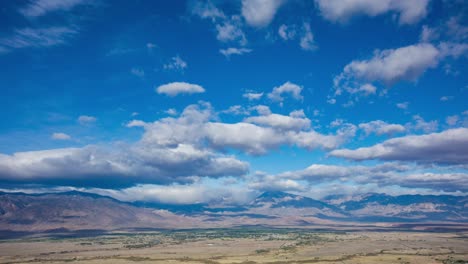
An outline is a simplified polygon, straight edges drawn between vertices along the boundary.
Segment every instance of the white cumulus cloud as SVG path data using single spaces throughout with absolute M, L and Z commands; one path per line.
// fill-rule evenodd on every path
M 250 26 L 259 27 L 264 27 L 270 24 L 278 10 L 285 1 L 286 0 L 242 0 L 242 14 L 246 21 Z
M 381 120 L 370 121 L 372 122 L 362 123 L 357 126 L 364 131 L 365 135 L 369 135 L 373 133 L 377 134 L 378 135 L 392 135 L 392 134 L 404 132 L 406 130 L 405 127 L 399 124 L 390 124 Z
M 261 99 L 264 93 L 263 92 L 261 93 L 251 92 L 247 92 L 242 95 L 245 99 L 246 98 L 250 101 L 257 100 Z
M 70 140 L 71 138 L 71 136 L 65 133 L 60 132 L 56 132 L 51 135 L 52 140 L 53 139 L 58 140 Z
M 354 150 L 348 149 L 340 149 L 331 151 L 330 154 L 332 156 L 345 158 L 353 160 L 370 160 L 375 159 L 384 160 L 407 161 L 426 163 L 453 164 L 468 164 L 468 128 L 457 128 L 443 131 L 444 132 L 421 135 L 413 135 L 390 139 L 370 147 L 362 147 Z
M 399 14 L 398 19 L 400 24 L 413 24 L 419 21 L 427 15 L 429 0 L 414 0 L 410 1 L 400 0 L 345 0 L 347 1 L 339 0 L 315 0 L 315 2 L 320 11 L 322 16 L 326 19 L 335 22 L 345 22 L 355 16 L 364 16 L 362 15 L 373 17 L 387 13 L 392 12 Z
M 156 92 L 159 94 L 164 94 L 172 97 L 176 96 L 180 94 L 187 94 L 204 93 L 205 89 L 201 86 L 200 85 L 183 82 L 174 82 L 166 84 L 160 86 L 156 88 Z
M 285 98 L 284 95 L 287 94 L 292 98 L 296 100 L 302 100 L 303 98 L 301 94 L 303 88 L 296 84 L 292 83 L 288 81 L 280 86 L 276 87 L 273 88 L 272 92 L 268 93 L 267 96 L 269 99 L 275 102 L 283 102 Z

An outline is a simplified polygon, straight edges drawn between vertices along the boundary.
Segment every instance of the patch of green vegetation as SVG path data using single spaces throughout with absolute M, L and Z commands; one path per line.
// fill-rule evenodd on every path
M 443 260 L 442 261 L 443 264 L 467 264 L 468 262 L 468 260 L 455 259 L 453 256 L 449 256 L 447 259 Z
M 284 245 L 279 248 L 286 251 L 294 251 L 296 250 L 296 246 L 294 245 Z
M 270 249 L 259 249 L 255 251 L 257 254 L 265 254 L 270 252 Z

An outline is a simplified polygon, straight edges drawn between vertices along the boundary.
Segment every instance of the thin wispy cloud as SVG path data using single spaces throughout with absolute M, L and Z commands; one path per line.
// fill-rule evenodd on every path
M 97 120 L 97 118 L 93 116 L 83 115 L 82 115 L 77 118 L 78 123 L 82 125 L 87 125 L 95 123 Z
M 163 68 L 167 70 L 182 71 L 188 67 L 188 66 L 187 62 L 183 60 L 180 56 L 179 57 L 178 55 L 171 58 L 170 62 L 167 62 L 169 63 L 163 65 Z
M 252 49 L 242 48 L 237 48 L 229 47 L 231 48 L 224 49 L 220 49 L 220 53 L 224 55 L 225 57 L 229 58 L 233 55 L 241 55 L 246 54 L 252 52 Z
M 9 36 L 0 39 L 0 44 L 4 51 L 9 50 L 25 48 L 31 48 L 49 47 L 66 44 L 71 38 L 75 36 L 78 32 L 76 28 L 57 26 L 59 27 L 33 28 L 26 28 L 18 29 L 14 30 L 13 34 Z
M 27 17 L 34 18 L 38 17 L 43 16 L 51 12 L 62 11 L 68 11 L 77 6 L 89 3 L 89 0 L 34 0 L 29 3 L 24 7 L 20 9 L 20 13 Z

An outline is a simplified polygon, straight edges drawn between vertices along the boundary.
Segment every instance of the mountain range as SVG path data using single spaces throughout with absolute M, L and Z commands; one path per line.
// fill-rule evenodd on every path
M 278 191 L 266 191 L 249 203 L 244 205 L 222 206 L 214 204 L 200 204 L 178 205 L 142 202 L 124 202 L 105 196 L 75 191 L 70 192 L 38 194 L 12 193 L 0 193 L 0 230 L 14 232 L 40 232 L 58 230 L 98 230 L 141 229 L 208 228 L 250 226 L 289 227 L 307 227 L 316 228 L 328 226 L 352 226 L 356 227 L 377 226 L 393 226 L 401 224 L 420 224 L 437 223 L 441 225 L 468 225 L 468 196 L 432 195 L 409 195 L 393 196 L 375 193 L 353 196 L 334 195 L 325 197 L 321 201 L 306 197 Z

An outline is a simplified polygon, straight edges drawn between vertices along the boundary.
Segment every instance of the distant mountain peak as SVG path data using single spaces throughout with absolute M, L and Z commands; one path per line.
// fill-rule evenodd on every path
M 293 197 L 295 197 L 298 195 L 295 195 L 280 191 L 266 191 L 257 197 L 257 199 L 278 198 Z
M 210 226 L 214 220 L 228 225 L 238 224 L 239 219 L 252 223 L 260 223 L 273 226 L 286 223 L 296 225 L 303 219 L 308 224 L 311 218 L 340 222 L 354 221 L 361 222 L 386 222 L 417 221 L 421 222 L 436 221 L 449 221 L 461 223 L 468 223 L 468 196 L 432 195 L 408 195 L 394 196 L 376 193 L 362 194 L 354 199 L 342 199 L 338 196 L 330 197 L 341 199 L 331 202 L 317 200 L 304 196 L 292 194 L 280 191 L 267 191 L 259 195 L 255 200 L 248 204 L 230 208 L 209 206 L 205 204 L 175 205 L 156 203 L 132 202 L 124 202 L 108 197 L 96 194 L 77 191 L 58 193 L 29 194 L 21 193 L 0 193 L 0 229 L 17 230 L 32 230 L 62 228 L 75 229 L 85 228 L 90 229 L 124 228 L 133 227 L 156 227 L 192 226 L 193 222 L 205 227 Z M 161 209 L 168 211 L 161 214 Z M 294 215 L 294 219 L 287 218 Z M 179 225 L 179 220 L 184 222 Z
M 101 195 L 93 193 L 79 191 L 75 190 L 73 190 L 69 191 L 56 193 L 54 194 L 63 195 L 70 195 L 83 196 L 95 198 L 109 198 L 113 199 L 110 197 Z

